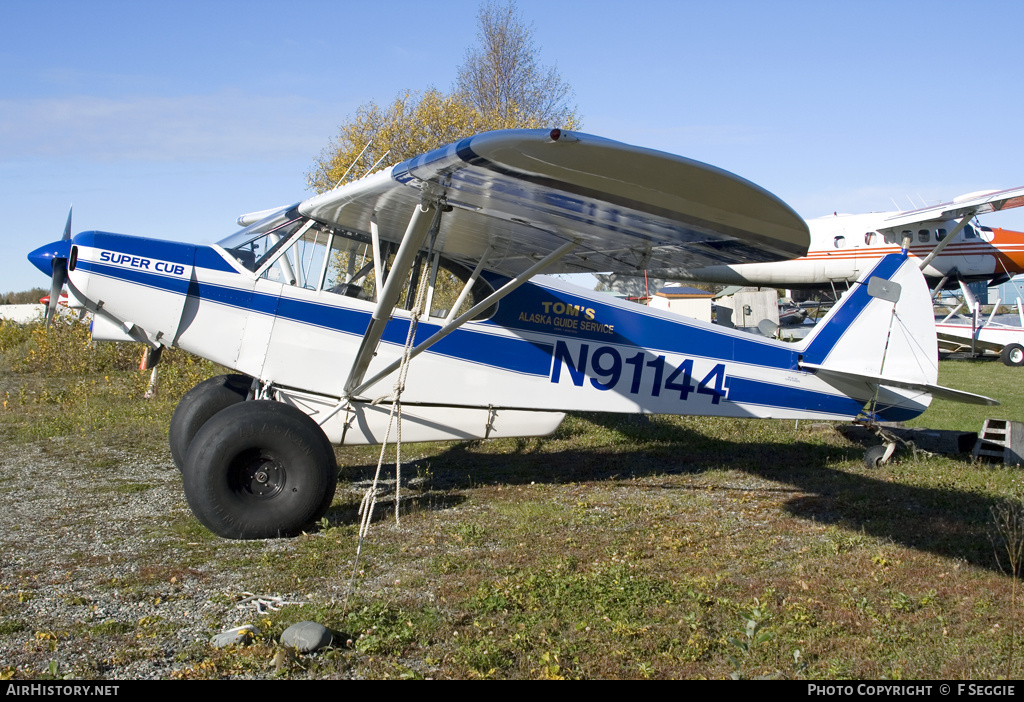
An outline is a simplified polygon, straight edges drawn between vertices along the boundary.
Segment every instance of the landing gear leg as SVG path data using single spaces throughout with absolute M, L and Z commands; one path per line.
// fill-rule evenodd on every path
M 864 463 L 867 468 L 873 469 L 886 465 L 895 452 L 898 446 L 903 445 L 912 451 L 915 458 L 921 453 L 927 456 L 933 455 L 917 447 L 913 441 L 906 440 L 876 422 L 870 420 L 860 419 L 856 423 L 861 425 L 876 435 L 884 443 L 869 447 L 864 454 Z

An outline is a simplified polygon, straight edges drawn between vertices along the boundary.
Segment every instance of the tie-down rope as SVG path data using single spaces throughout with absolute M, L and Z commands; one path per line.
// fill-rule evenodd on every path
M 388 427 L 383 441 L 373 482 L 364 494 L 358 512 L 361 518 L 357 548 L 352 574 L 353 582 L 356 575 L 364 539 L 368 532 L 378 495 L 378 485 L 388 442 L 397 416 L 396 446 L 395 517 L 397 526 L 399 522 L 401 467 L 401 426 L 402 422 L 401 409 L 401 396 L 404 390 L 419 320 L 421 315 L 429 277 L 430 266 L 424 265 L 414 307 L 411 311 L 409 328 L 397 377 L 391 393 L 379 397 L 371 402 L 372 407 L 388 400 L 392 400 Z

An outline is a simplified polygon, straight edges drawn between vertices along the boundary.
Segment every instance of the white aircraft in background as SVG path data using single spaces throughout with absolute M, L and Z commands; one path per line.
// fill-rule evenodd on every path
M 29 254 L 30 261 L 52 278 L 50 314 L 66 281 L 71 307 L 93 311 L 95 339 L 142 342 L 156 358 L 165 346 L 180 347 L 238 372 L 204 381 L 184 396 L 174 414 L 169 431 L 172 454 L 182 471 L 186 499 L 200 522 L 224 538 L 263 538 L 294 534 L 326 513 L 335 492 L 337 469 L 331 443 L 387 443 L 396 415 L 404 441 L 546 435 L 556 429 L 567 410 L 787 418 L 904 420 L 921 414 L 934 396 L 992 405 L 994 400 L 937 386 L 937 346 L 929 293 L 915 262 L 898 253 L 878 259 L 806 339 L 793 345 L 680 317 L 539 275 L 549 272 L 637 271 L 780 260 L 806 254 L 809 238 L 805 222 L 772 194 L 732 174 L 680 157 L 559 129 L 490 132 L 463 140 L 278 210 L 214 245 L 197 245 L 89 231 L 70 236 L 70 217 L 62 238 Z
M 787 261 L 764 263 L 722 264 L 702 267 L 650 269 L 648 273 L 651 277 L 685 281 L 793 289 L 806 288 L 842 290 L 883 256 L 906 249 L 911 259 L 917 261 L 932 288 L 981 280 L 997 285 L 1024 271 L 1024 233 L 969 224 L 974 216 L 1024 206 L 1024 187 L 1000 191 L 987 191 L 967 194 L 947 203 L 911 211 L 861 214 L 835 214 L 807 221 L 811 237 L 807 254 Z M 614 285 L 615 277 L 600 276 Z

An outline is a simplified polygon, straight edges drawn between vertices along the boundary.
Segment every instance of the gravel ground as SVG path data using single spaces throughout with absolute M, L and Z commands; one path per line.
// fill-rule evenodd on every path
M 255 606 L 246 600 L 248 592 L 292 603 L 342 600 L 347 590 L 349 564 L 334 564 L 336 577 L 321 578 L 314 591 L 259 592 L 256 584 L 281 557 L 296 554 L 296 540 L 280 539 L 252 542 L 225 541 L 208 535 L 191 516 L 181 488 L 181 478 L 165 448 L 147 456 L 103 444 L 97 439 L 63 437 L 8 447 L 0 459 L 0 494 L 4 500 L 0 518 L 0 679 L 46 676 L 54 664 L 57 675 L 80 679 L 163 679 L 185 672 L 209 654 L 210 636 L 237 626 L 261 623 Z M 406 573 L 378 553 L 373 576 L 360 584 L 363 592 L 382 591 L 399 579 L 428 577 L 426 572 Z M 721 487 L 714 495 L 765 488 L 770 483 L 742 474 Z M 276 671 L 269 658 L 264 669 L 230 674 L 234 678 L 272 678 Z M 358 479 L 338 486 L 354 502 L 368 483 Z M 393 526 L 388 510 L 377 529 L 414 530 L 412 525 Z M 444 506 L 455 514 L 473 508 L 454 501 Z M 429 554 L 441 552 L 444 547 L 430 539 Z M 636 491 L 635 483 L 612 489 Z M 421 663 L 406 661 L 411 670 Z M 427 586 L 421 596 L 432 597 Z
M 6 448 L 0 459 L 0 535 L 0 676 L 29 677 L 47 673 L 55 663 L 58 675 L 79 678 L 138 679 L 163 678 L 184 665 L 175 657 L 185 649 L 204 646 L 214 633 L 254 620 L 255 609 L 238 604 L 245 589 L 245 577 L 229 568 L 213 567 L 195 557 L 197 549 L 180 527 L 188 508 L 181 490 L 181 480 L 166 451 L 148 458 L 115 448 L 92 446 L 68 437 Z M 267 542 L 263 548 L 287 548 L 286 542 Z

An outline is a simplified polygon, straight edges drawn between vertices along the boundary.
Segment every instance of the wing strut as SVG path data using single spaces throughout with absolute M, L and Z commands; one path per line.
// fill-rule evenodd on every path
M 355 394 L 353 390 L 362 380 L 370 363 L 400 295 L 415 259 L 428 233 L 437 229 L 442 208 L 431 202 L 423 202 L 415 208 L 387 279 L 382 288 L 370 322 L 364 335 L 345 386 L 346 397 Z M 379 253 L 375 246 L 375 257 Z
M 512 280 L 472 307 L 466 312 L 444 326 L 434 334 L 411 350 L 408 359 L 412 359 L 451 333 L 478 314 L 512 292 L 535 276 L 541 273 L 576 247 L 578 242 L 575 240 L 567 242 Z M 374 376 L 350 390 L 346 384 L 346 397 L 350 398 L 361 393 L 400 367 L 403 358 L 394 361 Z
M 490 255 L 494 245 L 488 244 L 474 270 L 464 286 L 462 291 L 449 312 L 444 321 L 445 325 L 451 323 L 457 311 L 462 305 L 476 283 L 483 266 Z
M 956 238 L 963 229 L 970 219 L 974 217 L 977 211 L 975 208 L 963 216 L 951 233 L 935 246 L 931 252 L 920 263 L 919 268 L 923 271 L 945 247 L 949 242 Z
M 383 295 L 383 261 L 379 235 L 379 229 L 375 211 L 371 216 L 370 225 L 371 235 L 372 255 L 375 277 L 375 281 L 376 299 L 381 299 Z

